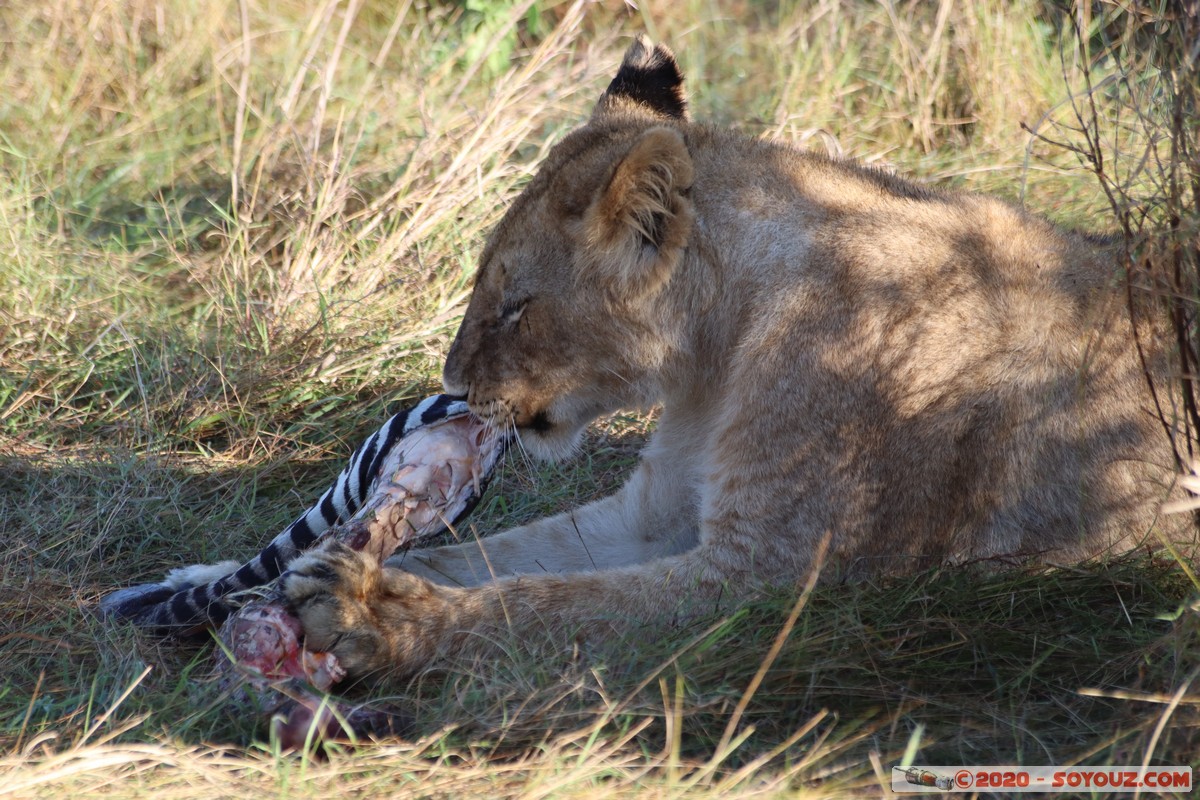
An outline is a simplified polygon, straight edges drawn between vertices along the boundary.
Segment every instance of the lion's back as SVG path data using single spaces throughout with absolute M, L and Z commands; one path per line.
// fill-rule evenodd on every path
M 802 157 L 791 163 L 806 231 L 786 266 L 767 271 L 755 330 L 745 338 L 763 346 L 739 348 L 730 366 L 739 395 L 727 398 L 727 418 L 738 418 L 734 405 L 777 409 L 791 418 L 765 431 L 758 458 L 773 452 L 778 464 L 797 463 L 778 486 L 810 486 L 832 475 L 840 487 L 817 517 L 827 527 L 849 532 L 851 554 L 869 569 L 898 552 L 933 558 L 1052 553 L 1055 558 L 1076 559 L 1140 543 L 1159 522 L 1158 507 L 1171 490 L 1175 472 L 1171 443 L 1157 418 L 1148 385 L 1168 396 L 1164 354 L 1146 342 L 1138 354 L 1116 256 L 1106 239 L 1073 233 L 992 197 L 931 191 L 897 179 Z M 813 454 L 810 432 L 843 454 L 790 460 L 787 452 Z M 779 248 L 777 221 L 769 234 Z M 733 458 L 730 469 L 749 469 Z

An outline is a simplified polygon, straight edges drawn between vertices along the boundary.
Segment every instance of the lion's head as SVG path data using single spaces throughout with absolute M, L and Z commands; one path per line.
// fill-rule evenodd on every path
M 669 49 L 640 40 L 630 46 L 619 71 L 597 105 L 590 122 L 554 148 L 541 169 L 490 236 L 482 254 L 473 295 L 445 365 L 443 380 L 447 392 L 467 395 L 472 411 L 499 427 L 517 427 L 525 446 L 538 457 L 555 458 L 572 451 L 585 425 L 602 413 L 652 403 L 662 394 L 659 372 L 672 345 L 660 300 L 686 248 L 694 221 L 689 194 L 694 172 L 684 137 L 687 124 L 680 71 Z

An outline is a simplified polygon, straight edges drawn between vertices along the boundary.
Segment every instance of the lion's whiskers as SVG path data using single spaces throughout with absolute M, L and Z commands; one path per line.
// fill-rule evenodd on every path
M 507 421 L 507 425 L 511 427 L 512 439 L 516 444 L 521 456 L 521 460 L 526 468 L 528 476 L 532 477 L 535 471 L 534 463 L 532 458 L 524 444 L 519 430 L 515 423 L 515 418 L 510 416 Z

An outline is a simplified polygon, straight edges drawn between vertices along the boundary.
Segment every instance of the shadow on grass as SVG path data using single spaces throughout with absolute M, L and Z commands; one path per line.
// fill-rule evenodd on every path
M 111 626 L 96 618 L 98 598 L 118 587 L 160 579 L 169 568 L 234 558 L 247 560 L 314 501 L 344 465 L 344 457 L 301 458 L 276 456 L 260 463 L 221 457 L 150 456 L 115 447 L 51 456 L 34 452 L 0 454 L 0 529 L 5 546 L 0 554 L 0 660 L 6 665 L 0 698 L 0 748 L 24 746 L 41 734 L 73 743 L 136 682 L 114 719 L 146 718 L 130 736 L 139 738 L 159 733 L 186 741 L 249 741 L 266 720 L 231 717 L 221 709 L 222 697 L 211 677 L 211 646 L 158 641 L 125 626 Z M 589 453 L 566 466 L 536 466 L 515 456 L 500 472 L 471 521 L 473 531 L 491 531 L 586 501 L 611 491 L 632 466 L 645 434 L 646 419 L 616 418 L 607 421 L 607 431 L 591 433 Z
M 925 572 L 906 579 L 817 587 L 773 660 L 767 658 L 799 594 L 783 590 L 746 604 L 726 618 L 701 620 L 663 640 L 551 658 L 532 645 L 507 660 L 427 673 L 409 684 L 347 687 L 351 702 L 383 701 L 416 720 L 415 737 L 452 729 L 447 743 L 506 758 L 582 732 L 614 738 L 637 730 L 627 747 L 651 756 L 672 752 L 683 766 L 710 763 L 723 737 L 738 744 L 721 765 L 730 769 L 769 757 L 790 765 L 803 763 L 805 780 L 833 774 L 870 781 L 872 753 L 885 770 L 915 741 L 919 763 L 1132 764 L 1193 764 L 1200 749 L 1200 709 L 1194 684 L 1200 657 L 1200 626 L 1195 589 L 1176 563 L 1142 552 L 1079 568 L 986 570 L 978 565 Z M 0 523 L 9 542 L 0 565 L 0 652 L 8 673 L 0 704 L 0 747 L 18 749 L 52 736 L 56 747 L 113 734 L 126 741 L 166 738 L 184 743 L 265 741 L 267 720 L 232 710 L 211 675 L 211 646 L 187 647 L 151 640 L 130 629 L 109 627 L 93 617 L 97 597 L 116 586 L 158 577 L 169 566 L 249 555 L 292 519 L 340 467 L 340 461 L 227 467 L 109 453 L 102 457 L 61 462 L 8 458 L 0 471 Z M 484 532 L 604 495 L 624 477 L 644 437 L 646 422 L 625 420 L 592 437 L 590 455 L 568 466 L 531 468 L 510 462 L 471 521 Z M 766 659 L 757 689 L 744 697 Z
M 535 746 L 555 735 L 587 728 L 606 718 L 609 736 L 650 721 L 637 738 L 646 752 L 663 753 L 675 747 L 685 762 L 707 763 L 726 733 L 748 737 L 724 762 L 729 768 L 744 765 L 773 752 L 785 761 L 809 760 L 809 777 L 845 769 L 868 772 L 871 752 L 888 768 L 915 740 L 920 764 L 1141 764 L 1154 739 L 1150 764 L 1194 764 L 1200 721 L 1194 671 L 1200 662 L 1200 625 L 1194 586 L 1173 561 L 1141 553 L 1072 569 L 1012 568 L 997 573 L 977 566 L 931 571 L 898 581 L 817 587 L 748 701 L 743 698 L 798 599 L 796 591 L 781 591 L 747 604 L 727 618 L 702 620 L 668 641 L 637 645 L 552 668 L 523 654 L 510 663 L 477 664 L 472 671 L 425 676 L 393 700 L 414 710 L 422 734 L 455 723 L 463 740 L 493 742 L 501 750 Z M 1187 695 L 1155 738 L 1154 730 L 1177 689 Z

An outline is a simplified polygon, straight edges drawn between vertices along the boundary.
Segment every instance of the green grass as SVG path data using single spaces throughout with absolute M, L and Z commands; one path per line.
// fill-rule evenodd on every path
M 0 4 L 0 362 L 0 786 L 17 796 L 326 796 L 334 791 L 421 796 L 811 796 L 875 794 L 907 750 L 921 763 L 1200 764 L 1200 617 L 1197 588 L 1176 563 L 1142 554 L 1101 566 L 985 575 L 965 569 L 813 591 L 789 628 L 798 592 L 784 592 L 617 659 L 561 663 L 514 651 L 510 661 L 380 689 L 418 721 L 416 739 L 331 754 L 327 761 L 279 755 L 258 720 L 230 713 L 210 676 L 210 651 L 167 646 L 93 617 L 101 594 L 183 564 L 249 555 L 316 497 L 358 440 L 392 410 L 434 390 L 483 238 L 553 143 L 588 114 L 631 35 L 643 29 L 673 45 L 688 76 L 694 116 L 888 166 L 928 182 L 999 193 L 1068 225 L 1104 229 L 1112 213 L 1094 177 L 1071 155 L 1020 130 L 1069 123 L 1068 90 L 1081 88 L 1069 45 L 1064 66 L 1057 38 L 1064 20 L 1041 3 L 679 2 L 630 13 L 620 4 L 377 3 L 148 0 Z M 594 427 L 587 455 L 566 466 L 543 468 L 512 459 L 472 521 L 481 534 L 599 496 L 621 483 L 654 419 L 622 415 Z

